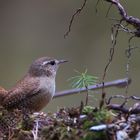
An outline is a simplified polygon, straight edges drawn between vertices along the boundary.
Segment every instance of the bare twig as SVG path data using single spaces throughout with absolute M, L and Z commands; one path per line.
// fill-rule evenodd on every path
M 112 3 L 111 6 L 110 4 L 106 14 L 106 17 L 108 17 L 109 12 L 112 6 Z
M 108 82 L 104 83 L 104 87 L 106 88 L 111 87 L 116 87 L 121 88 L 126 87 L 126 84 L 129 83 L 130 84 L 131 83 L 131 79 L 125 78 L 123 79 L 121 79 Z M 70 95 L 80 93 L 78 92 L 82 92 L 86 91 L 86 88 L 76 88 L 74 89 L 67 90 L 61 91 L 56 93 L 54 97 L 57 98 L 58 97 Z M 103 85 L 101 82 L 100 84 L 99 84 L 88 86 L 88 89 L 91 90 L 101 89 Z
M 140 112 L 140 105 L 136 107 L 132 108 L 127 108 L 121 105 L 117 104 L 110 104 L 106 106 L 108 107 L 106 108 L 118 111 L 121 111 L 122 113 L 129 114 L 139 114 Z
M 86 95 L 86 99 L 85 106 L 89 105 L 88 104 L 88 100 L 89 94 L 88 96 L 89 92 L 88 86 L 85 86 L 87 92 Z
M 110 104 L 112 99 L 116 98 L 115 99 L 117 98 L 127 100 L 125 99 L 130 100 L 140 101 L 140 97 L 134 96 L 127 96 L 129 97 L 122 95 L 116 95 L 109 97 L 109 98 L 106 102 L 106 104 Z
M 128 32 L 134 35 L 129 39 L 129 43 L 130 45 L 130 40 L 134 37 L 140 37 L 140 19 L 136 18 L 132 16 L 128 16 L 124 8 L 121 4 L 119 0 L 104 0 L 111 3 L 111 5 L 115 5 L 118 9 L 121 16 L 121 18 L 119 22 L 120 23 L 115 24 L 112 28 L 111 41 L 112 39 L 112 45 L 110 49 L 110 55 L 109 60 L 105 67 L 103 77 L 103 81 L 102 79 L 103 83 L 102 94 L 102 98 L 100 102 L 100 107 L 101 109 L 104 104 L 106 95 L 106 94 L 104 90 L 104 83 L 108 68 L 111 63 L 113 59 L 116 43 L 117 36 L 119 31 L 121 30 L 125 32 Z M 129 48 L 127 52 L 127 56 L 128 60 L 126 66 L 127 64 L 126 72 L 127 78 L 128 76 L 129 70 L 129 66 L 131 54 L 130 46 L 129 44 Z M 127 28 L 121 24 L 123 20 L 124 22 L 125 20 L 125 24 L 126 23 L 133 26 L 134 28 L 134 30 L 129 30 L 131 29 Z M 126 95 L 128 91 L 128 83 L 126 86 Z M 115 31 L 114 33 L 114 29 L 116 29 Z
M 122 95 L 114 95 L 116 96 L 111 96 L 106 103 L 107 104 L 107 108 L 110 109 L 120 111 L 125 114 L 127 114 L 127 118 L 130 114 L 139 114 L 140 112 L 140 103 L 136 101 L 140 101 L 140 97 L 136 96 L 127 96 L 129 97 Z M 124 101 L 122 104 L 111 104 L 111 100 L 115 98 L 116 100 L 116 98 L 121 99 L 125 100 Z M 128 102 L 128 101 L 132 100 L 131 101 L 133 100 L 137 102 L 133 105 L 134 106 L 129 108 L 125 107 L 126 101 Z
M 67 32 L 64 34 L 64 38 L 66 38 L 69 34 L 71 30 L 72 25 L 75 17 L 83 10 L 87 2 L 87 0 L 84 0 L 84 1 L 81 7 L 75 11 L 75 12 L 72 16 L 70 20 Z
M 34 140 L 38 140 L 38 136 L 39 124 L 38 125 L 39 121 L 37 118 L 36 123 L 34 130 L 32 130 L 32 132 Z
M 129 41 L 128 47 L 125 52 L 127 58 L 126 69 L 126 77 L 128 78 L 129 77 L 130 65 L 131 57 L 133 48 L 132 50 L 130 43 L 134 36 L 132 36 L 130 37 L 128 43 Z M 125 91 L 127 97 L 129 85 L 127 83 L 126 88 L 126 90 Z M 126 98 L 126 102 L 127 104 L 127 100 Z
M 114 5 L 116 6 L 118 10 L 121 17 L 121 20 L 120 18 L 119 23 L 115 24 L 112 28 L 112 33 L 111 37 L 112 43 L 112 47 L 110 49 L 110 57 L 108 62 L 106 66 L 105 67 L 103 77 L 103 85 L 105 84 L 104 83 L 106 75 L 108 69 L 110 64 L 111 64 L 114 54 L 114 49 L 116 45 L 116 41 L 119 30 L 120 31 L 128 32 L 128 33 L 132 34 L 132 35 L 129 40 L 129 45 L 127 50 L 126 51 L 127 62 L 126 67 L 126 75 L 128 79 L 129 77 L 129 71 L 131 55 L 131 51 L 132 49 L 130 45 L 130 42 L 133 37 L 140 37 L 140 19 L 132 16 L 129 16 L 124 8 L 120 2 L 120 0 L 103 0 L 112 4 L 111 5 L 111 6 Z M 104 90 L 104 85 L 102 89 L 102 98 L 100 102 L 100 107 L 101 109 L 104 104 L 106 95 L 106 94 Z M 126 27 L 128 25 L 132 25 L 133 29 L 133 30 Z M 126 96 L 128 92 L 128 84 L 126 84 Z M 125 102 L 123 104 L 124 106 L 127 102 L 127 99 L 129 98 L 125 98 Z M 122 22 L 126 23 L 126 26 L 123 25 Z M 116 29 L 115 31 L 114 33 L 114 29 Z
M 14 134 L 13 130 L 9 127 L 9 131 L 8 136 L 9 134 L 8 139 L 9 140 L 11 140 L 13 138 Z
M 116 44 L 117 40 L 118 33 L 119 29 L 118 31 L 119 27 L 117 26 L 115 29 L 116 23 L 113 27 L 112 25 L 111 32 L 111 43 L 112 43 L 109 54 L 109 59 L 106 65 L 103 73 L 102 82 L 103 86 L 102 87 L 102 95 L 101 100 L 99 104 L 100 110 L 103 106 L 105 101 L 106 95 L 105 91 L 104 90 L 104 84 L 106 75 L 110 65 L 113 60 L 114 55 L 115 51 Z M 121 19 L 120 24 L 122 21 Z
M 122 20 L 131 25 L 135 28 L 135 30 L 131 32 L 131 34 L 132 32 L 135 36 L 140 37 L 140 19 L 132 16 L 129 16 L 126 11 L 122 5 L 119 0 L 104 0 L 108 2 L 109 2 L 117 7 L 120 14 L 122 18 Z

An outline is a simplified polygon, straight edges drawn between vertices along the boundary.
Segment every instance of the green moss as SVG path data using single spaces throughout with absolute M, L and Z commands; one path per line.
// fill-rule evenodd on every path
M 87 106 L 83 108 L 82 114 L 86 114 L 86 117 L 83 119 L 80 118 L 80 108 L 63 108 L 59 110 L 59 111 L 55 113 L 43 114 L 41 113 L 37 115 L 28 114 L 28 115 L 27 119 L 20 111 L 16 110 L 14 110 L 11 112 L 4 110 L 0 113 L 0 130 L 5 138 L 4 140 L 9 138 L 9 129 L 9 127 L 12 132 L 12 134 L 10 138 L 14 140 L 20 140 L 25 139 L 30 140 L 34 140 L 33 132 L 35 134 L 37 130 L 37 136 L 39 140 L 94 140 L 103 139 L 104 136 L 105 138 L 106 133 L 104 132 L 99 132 L 101 133 L 95 132 L 91 132 L 89 128 L 94 125 L 96 124 L 100 124 L 101 122 L 105 122 L 110 119 L 110 112 L 104 109 L 105 110 L 99 110 L 95 108 L 90 106 Z M 7 126 L 6 128 L 4 127 Z
M 96 121 L 95 122 L 96 124 L 105 123 L 111 122 L 113 118 L 113 113 L 112 112 L 107 110 L 107 109 L 102 108 L 102 109 L 97 111 L 97 112 L 94 113 L 94 117 Z
M 106 133 L 103 131 L 99 132 L 88 132 L 86 133 L 84 138 L 82 139 L 85 140 L 108 140 L 107 137 Z

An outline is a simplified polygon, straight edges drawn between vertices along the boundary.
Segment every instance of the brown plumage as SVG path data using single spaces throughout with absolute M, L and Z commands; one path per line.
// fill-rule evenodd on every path
M 8 92 L 8 91 L 1 87 L 0 88 L 0 105 L 1 105 Z
M 8 93 L 4 99 L 2 105 L 7 109 L 13 109 L 17 108 L 21 110 L 32 111 L 30 112 L 39 111 L 45 107 L 52 98 L 55 93 L 55 81 L 56 73 L 60 63 L 67 62 L 64 60 L 58 60 L 51 58 L 47 57 L 43 57 L 34 61 L 32 65 L 30 67 L 28 72 L 24 77 L 24 78 L 17 83 L 12 89 L 8 91 Z

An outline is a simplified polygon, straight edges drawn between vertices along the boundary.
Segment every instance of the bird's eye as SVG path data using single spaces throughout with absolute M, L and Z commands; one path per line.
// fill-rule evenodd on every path
M 50 63 L 51 65 L 55 65 L 55 61 L 51 61 Z

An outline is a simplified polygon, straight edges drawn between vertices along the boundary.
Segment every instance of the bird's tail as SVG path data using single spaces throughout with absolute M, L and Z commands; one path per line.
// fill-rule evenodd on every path
M 8 91 L 2 87 L 0 85 L 0 107 L 2 104 L 2 102 L 8 93 Z

